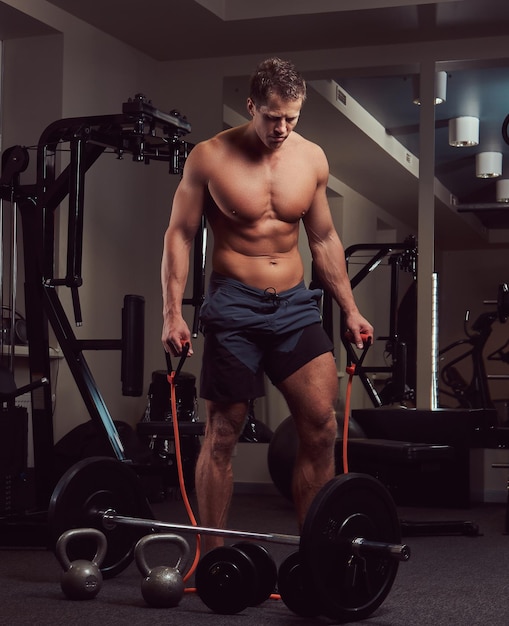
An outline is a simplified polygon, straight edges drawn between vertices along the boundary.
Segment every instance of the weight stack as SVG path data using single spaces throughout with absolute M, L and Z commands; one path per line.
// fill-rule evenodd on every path
M 142 441 L 146 441 L 153 458 L 146 467 L 138 469 L 143 478 L 144 474 L 151 478 L 156 472 L 162 478 L 162 493 L 171 488 L 178 488 L 179 482 L 177 467 L 171 401 L 171 390 L 166 370 L 157 370 L 152 372 L 152 381 L 149 387 L 148 402 L 143 418 L 137 425 L 137 433 Z M 204 433 L 204 423 L 199 421 L 196 386 L 196 377 L 188 372 L 182 371 L 175 377 L 176 411 L 179 424 L 180 448 L 186 489 L 190 492 L 194 489 L 194 475 L 196 462 L 201 446 L 199 438 Z M 152 485 L 146 484 L 149 500 L 156 501 L 160 494 L 155 493 Z
M 150 402 L 150 421 L 163 421 L 171 419 L 170 386 L 167 377 L 167 372 L 163 370 L 157 370 L 152 373 L 152 381 L 150 385 L 148 394 Z M 175 380 L 176 388 L 177 412 L 177 416 L 180 421 L 195 421 L 197 418 L 197 406 L 196 377 L 189 372 L 181 371 Z
M 28 412 L 26 407 L 20 406 L 2 408 L 0 414 L 0 514 L 14 514 L 26 511 L 27 495 L 27 466 L 28 444 Z

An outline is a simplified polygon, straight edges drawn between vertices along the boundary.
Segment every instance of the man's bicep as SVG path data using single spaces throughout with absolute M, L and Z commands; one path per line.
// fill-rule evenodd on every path
M 333 222 L 326 194 L 325 189 L 317 188 L 316 194 L 310 207 L 303 220 L 304 224 L 310 243 L 317 242 L 322 242 L 332 235 L 335 231 Z
M 201 224 L 201 220 L 204 209 L 205 193 L 205 189 L 200 185 L 191 181 L 182 180 L 177 189 L 174 196 L 170 218 L 170 228 L 181 233 L 186 238 L 193 238 Z
M 201 218 L 205 208 L 205 204 L 208 191 L 207 151 L 206 146 L 202 143 L 193 148 L 189 155 L 184 167 L 183 176 L 174 196 L 170 226 L 174 220 L 174 225 L 190 236 L 194 236 L 201 222 Z

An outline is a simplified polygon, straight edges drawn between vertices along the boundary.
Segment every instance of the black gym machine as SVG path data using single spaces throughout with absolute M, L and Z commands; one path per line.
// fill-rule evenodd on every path
M 417 355 L 416 351 L 417 331 L 417 274 L 418 252 L 415 238 L 409 237 L 401 244 L 363 244 L 352 246 L 345 251 L 347 262 L 352 268 L 356 253 L 369 253 L 368 260 L 352 278 L 351 282 L 353 289 L 372 272 L 386 257 L 391 270 L 391 281 L 389 323 L 389 335 L 376 338 L 386 342 L 386 352 L 393 361 L 388 367 L 362 366 L 357 372 L 373 404 L 373 409 L 355 409 L 351 416 L 363 434 L 349 443 L 354 468 L 360 466 L 387 485 L 399 504 L 467 507 L 470 503 L 469 480 L 469 449 L 491 444 L 496 417 L 492 404 L 484 402 L 473 405 L 462 404 L 454 409 L 421 410 L 414 407 Z M 478 535 L 478 525 L 469 521 L 435 522 L 424 523 L 402 520 L 403 535 L 465 534 Z M 412 282 L 400 300 L 399 294 L 399 271 L 408 272 Z M 388 379 L 380 392 L 376 390 L 369 373 L 388 373 Z M 341 334 L 347 354 L 347 364 L 356 363 L 358 358 L 351 345 Z M 484 314 L 491 322 L 500 315 L 503 286 L 500 286 L 497 313 Z M 477 344 L 485 340 L 486 332 Z
M 386 341 L 386 350 L 393 359 L 390 367 L 374 367 L 363 365 L 357 372 L 375 408 L 352 410 L 352 417 L 362 433 L 350 441 L 350 451 L 354 461 L 381 480 L 387 485 L 400 504 L 466 507 L 470 504 L 469 481 L 469 450 L 474 447 L 488 447 L 493 444 L 497 418 L 489 394 L 482 357 L 482 353 L 493 322 L 498 319 L 502 324 L 507 318 L 507 285 L 503 284 L 499 287 L 496 309 L 479 317 L 466 341 L 458 342 L 438 353 L 441 358 L 453 347 L 465 343 L 471 348 L 462 358 L 472 356 L 475 365 L 473 379 L 463 399 L 456 408 L 440 407 L 434 410 L 413 409 L 416 379 L 416 317 L 417 313 L 416 280 L 417 249 L 413 238 L 408 238 L 403 246 L 368 244 L 353 246 L 346 250 L 347 261 L 351 261 L 353 253 L 368 251 L 372 256 L 350 281 L 354 289 L 388 254 L 391 267 L 390 327 L 389 336 L 376 338 Z M 476 534 L 477 528 L 474 523 L 461 521 L 443 524 L 432 522 L 427 524 L 403 522 L 403 534 Z M 398 305 L 398 268 L 410 272 L 414 280 Z M 389 371 L 388 381 L 380 392 L 376 390 L 368 374 Z M 358 358 L 342 332 L 342 340 L 347 352 L 347 364 L 356 363 Z M 434 466 L 438 469 L 433 473 L 427 472 L 427 479 L 420 484 L 420 466 L 424 468 Z M 442 367 L 443 380 L 447 380 L 447 367 Z
M 460 408 L 473 409 L 495 409 L 489 386 L 489 375 L 486 370 L 484 352 L 495 322 L 505 324 L 509 316 L 509 289 L 507 283 L 501 283 L 498 287 L 496 301 L 485 301 L 484 304 L 496 306 L 495 310 L 491 310 L 480 314 L 473 323 L 469 325 L 470 311 L 465 313 L 463 328 L 465 337 L 448 345 L 439 352 L 439 357 L 442 363 L 440 370 L 441 392 L 449 399 L 454 399 Z M 502 346 L 492 352 L 485 358 L 489 361 L 501 361 L 509 364 L 509 352 L 505 350 L 509 344 L 507 340 Z M 457 367 L 464 362 L 470 362 L 471 376 L 467 383 Z M 509 376 L 501 375 L 501 379 L 509 379 Z
M 20 184 L 20 175 L 29 165 L 29 149 L 16 145 L 3 153 L 0 192 L 2 200 L 15 203 L 21 217 L 24 256 L 26 324 L 30 378 L 30 387 L 3 389 L 2 399 L 9 408 L 20 394 L 32 391 L 31 405 L 34 457 L 35 512 L 22 515 L 7 516 L 1 520 L 3 542 L 14 545 L 46 545 L 44 518 L 56 480 L 53 469 L 53 411 L 50 362 L 49 324 L 53 331 L 92 421 L 119 461 L 129 462 L 121 439 L 91 372 L 84 354 L 85 350 L 120 350 L 122 354 L 121 369 L 122 393 L 128 396 L 139 396 L 143 393 L 144 301 L 143 296 L 125 295 L 122 313 L 122 338 L 109 340 L 78 339 L 67 316 L 58 293 L 58 287 L 70 288 L 76 326 L 83 324 L 78 290 L 83 281 L 81 277 L 85 174 L 103 153 L 113 153 L 120 159 L 129 154 L 133 161 L 147 164 L 154 160 L 168 162 L 170 174 L 180 175 L 187 155 L 192 146 L 181 138 L 192 130 L 187 120 L 176 111 L 165 113 L 158 110 L 140 93 L 122 104 L 122 112 L 118 114 L 62 119 L 50 124 L 43 132 L 37 145 L 36 184 Z M 68 196 L 66 272 L 64 277 L 55 276 L 55 212 Z M 69 163 L 57 174 L 58 154 L 64 147 L 68 150 Z M 191 302 L 198 307 L 202 296 L 194 292 Z
M 383 366 L 363 364 L 356 373 L 374 407 L 414 401 L 415 391 L 415 375 L 409 378 L 410 365 L 415 356 L 416 329 L 412 326 L 416 321 L 416 303 L 414 299 L 417 276 L 417 263 L 418 251 L 415 237 L 409 236 L 402 242 L 394 242 L 383 244 L 358 244 L 346 247 L 345 256 L 348 268 L 358 261 L 358 255 L 369 255 L 368 260 L 361 264 L 360 268 L 350 279 L 353 290 L 384 261 L 390 269 L 389 322 L 389 332 L 387 336 L 381 336 L 376 338 L 385 342 L 385 353 L 390 362 Z M 346 352 L 348 365 L 358 363 L 359 358 L 347 337 L 344 316 L 340 315 L 341 340 Z M 324 297 L 324 314 L 329 334 L 332 332 L 331 296 L 325 292 Z M 411 283 L 401 303 L 399 302 L 400 292 L 400 275 L 403 271 L 411 277 Z M 383 390 L 378 392 L 369 374 L 383 374 L 389 376 Z M 402 306 L 408 299 L 410 303 L 406 311 L 402 311 Z

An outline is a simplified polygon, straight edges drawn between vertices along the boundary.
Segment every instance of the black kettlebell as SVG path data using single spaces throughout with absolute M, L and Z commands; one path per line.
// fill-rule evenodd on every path
M 145 601 L 149 606 L 163 608 L 176 607 L 182 599 L 184 592 L 183 574 L 189 562 L 190 552 L 189 544 L 183 537 L 173 534 L 153 534 L 142 537 L 137 543 L 134 550 L 135 561 L 143 578 L 141 585 L 141 592 Z M 148 546 L 156 543 L 175 544 L 181 552 L 175 566 L 168 566 L 162 565 L 150 568 L 147 562 L 146 553 Z
M 97 529 L 93 528 L 68 529 L 58 539 L 55 548 L 55 554 L 63 569 L 60 580 L 62 591 L 70 600 L 84 600 L 93 599 L 99 592 L 102 586 L 103 578 L 100 568 L 107 551 L 107 541 L 105 535 Z M 96 553 L 92 560 L 79 559 L 71 561 L 68 554 L 68 548 L 71 541 L 93 538 L 96 542 Z

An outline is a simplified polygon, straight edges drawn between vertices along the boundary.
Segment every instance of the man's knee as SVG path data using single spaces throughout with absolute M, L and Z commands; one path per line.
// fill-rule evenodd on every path
M 208 417 L 205 438 L 209 445 L 218 453 L 228 453 L 232 451 L 243 429 L 248 410 L 247 403 L 236 403 L 231 405 L 209 402 L 207 407 Z
M 334 409 L 331 407 L 323 412 L 309 416 L 298 425 L 299 441 L 299 446 L 302 452 L 309 456 L 315 456 L 329 452 L 334 448 L 338 433 L 338 427 Z

